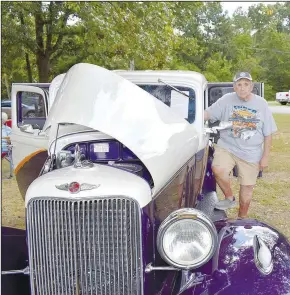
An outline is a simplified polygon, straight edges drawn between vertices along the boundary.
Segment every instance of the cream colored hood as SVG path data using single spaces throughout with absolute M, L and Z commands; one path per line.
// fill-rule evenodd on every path
M 86 126 L 102 132 L 115 138 L 129 148 L 145 165 L 151 174 L 154 182 L 153 194 L 157 193 L 180 168 L 198 149 L 198 135 L 193 125 L 177 115 L 167 106 L 137 86 L 113 72 L 92 64 L 77 64 L 68 71 L 58 91 L 43 130 L 48 130 L 50 143 L 55 139 L 58 123 L 72 123 Z

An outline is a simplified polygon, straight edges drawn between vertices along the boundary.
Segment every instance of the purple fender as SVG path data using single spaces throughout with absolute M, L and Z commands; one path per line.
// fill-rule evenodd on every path
M 226 233 L 221 243 L 218 260 L 218 264 L 214 266 L 220 270 L 226 270 L 230 284 L 223 292 L 219 293 L 223 295 L 232 294 L 281 295 L 290 294 L 290 245 L 287 239 L 275 229 L 257 220 L 248 219 L 246 220 L 241 220 L 216 222 L 216 226 L 221 229 L 226 227 Z M 262 274 L 255 265 L 253 245 L 253 239 L 255 235 L 262 239 L 271 251 L 273 259 L 273 271 L 268 275 Z
M 290 294 L 290 245 L 286 238 L 275 229 L 259 221 L 250 219 L 244 220 L 225 220 L 215 222 L 219 235 L 220 245 L 214 257 L 206 265 L 201 268 L 191 272 L 181 271 L 176 279 L 175 291 L 171 294 L 190 295 L 233 295 L 286 295 Z M 273 259 L 273 269 L 271 273 L 267 275 L 261 273 L 255 263 L 254 257 L 253 240 L 255 235 L 262 239 L 271 251 Z M 211 274 L 205 273 L 211 268 Z M 164 284 L 164 294 L 166 294 L 166 288 Z
M 18 229 L 6 227 L 2 227 L 1 230 L 1 271 L 19 270 L 23 269 L 28 266 L 28 257 L 26 241 L 26 231 Z M 21 274 L 11 274 L 7 275 L 1 275 L 1 294 L 10 295 L 29 295 L 30 293 L 29 276 Z

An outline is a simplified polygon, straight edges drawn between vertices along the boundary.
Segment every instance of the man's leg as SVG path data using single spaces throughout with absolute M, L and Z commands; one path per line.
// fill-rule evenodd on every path
M 235 165 L 235 161 L 231 154 L 226 150 L 217 146 L 215 149 L 214 158 L 212 165 L 212 170 L 214 174 L 216 181 L 221 189 L 225 196 L 225 198 L 231 198 L 233 197 L 233 193 L 231 188 L 230 175 L 230 174 L 232 170 Z
M 229 198 L 232 199 L 233 195 L 233 193 L 231 187 L 230 176 L 230 172 L 226 169 L 219 166 L 213 166 L 212 169 L 213 172 L 217 183 L 224 194 L 225 198 Z
M 248 212 L 249 207 L 252 199 L 254 189 L 259 171 L 259 165 L 256 163 L 251 163 L 237 158 L 236 160 L 237 164 L 238 172 L 238 176 L 240 184 L 239 201 L 240 206 L 239 211 L 239 215 L 237 215 L 241 218 L 247 218 Z
M 247 218 L 248 212 L 249 207 L 252 199 L 253 193 L 254 185 L 240 185 L 239 199 L 239 203 L 240 207 L 239 208 L 239 212 L 238 217 L 243 218 Z
M 231 188 L 230 175 L 232 170 L 235 165 L 235 161 L 232 155 L 227 150 L 217 147 L 216 148 L 212 165 L 212 170 L 214 174 L 216 181 L 224 194 L 226 200 L 220 201 L 216 204 L 215 208 L 223 210 L 230 208 L 236 205 L 233 201 L 233 193 Z

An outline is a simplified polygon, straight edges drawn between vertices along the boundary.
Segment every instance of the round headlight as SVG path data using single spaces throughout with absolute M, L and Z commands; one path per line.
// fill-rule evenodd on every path
M 157 244 L 159 252 L 163 259 L 168 263 L 174 266 L 185 269 L 191 269 L 196 268 L 206 263 L 214 254 L 217 244 L 217 233 L 215 227 L 210 219 L 205 214 L 198 210 L 189 208 L 181 209 L 172 213 L 164 220 L 159 229 L 157 239 Z

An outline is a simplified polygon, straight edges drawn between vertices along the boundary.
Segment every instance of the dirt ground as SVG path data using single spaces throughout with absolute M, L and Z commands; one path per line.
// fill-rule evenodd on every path
M 249 213 L 249 217 L 263 221 L 275 227 L 281 232 L 285 234 L 290 241 L 290 115 L 284 115 L 276 114 L 275 118 L 279 131 L 273 137 L 273 143 L 270 160 L 269 167 L 263 174 L 263 178 L 259 179 L 254 192 L 254 196 Z M 15 178 L 7 180 L 3 179 L 8 173 L 9 166 L 7 161 L 2 161 L 2 225 L 18 228 L 25 228 L 25 210 L 23 201 L 18 190 Z M 233 209 L 228 212 L 229 217 L 233 218 L 237 218 L 237 209 Z M 233 180 L 235 195 L 238 196 L 238 185 L 235 179 Z

